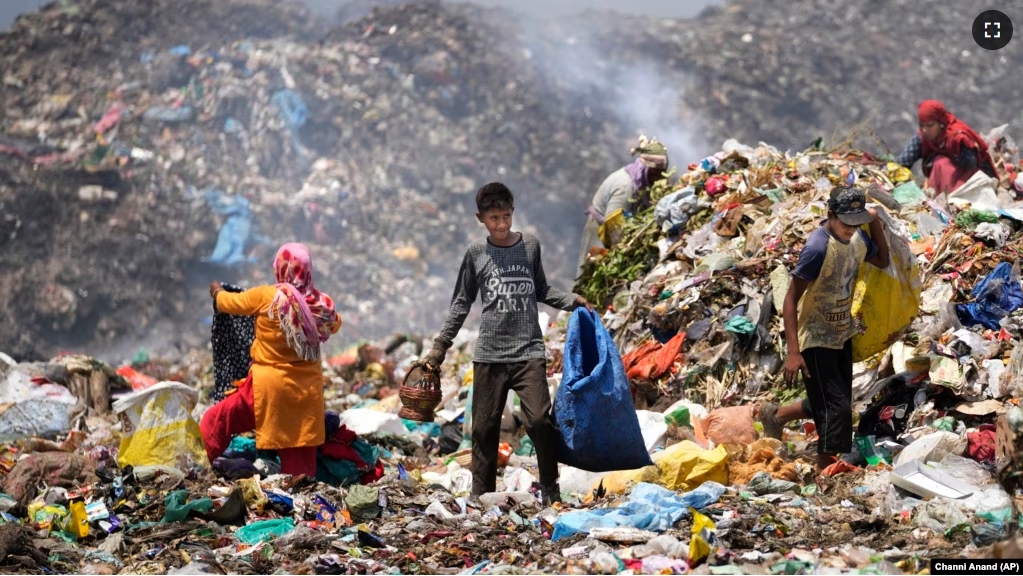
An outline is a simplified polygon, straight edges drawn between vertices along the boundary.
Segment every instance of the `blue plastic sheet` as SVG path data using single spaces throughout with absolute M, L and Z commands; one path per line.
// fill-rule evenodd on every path
M 283 117 L 288 126 L 293 132 L 305 125 L 308 118 L 308 109 L 302 97 L 296 92 L 292 90 L 287 89 L 276 92 L 271 99 L 271 104 L 275 106 L 280 110 Z
M 637 469 L 653 464 L 645 445 L 632 398 L 630 385 L 618 350 L 596 313 L 580 307 L 572 315 L 569 321 L 564 350 L 563 376 L 554 405 L 554 414 L 559 432 L 559 457 L 561 462 L 584 470 L 596 472 Z
M 995 330 L 1000 329 L 1000 320 L 1023 305 L 1023 290 L 1017 274 L 1010 263 L 1002 262 L 986 277 L 975 285 L 971 294 L 975 302 L 957 305 L 956 310 L 960 322 L 966 326 L 981 325 L 988 329 Z
M 206 191 L 204 195 L 213 210 L 220 214 L 228 217 L 219 232 L 217 243 L 212 254 L 206 261 L 217 265 L 232 266 L 255 260 L 245 255 L 245 248 L 250 238 L 252 227 L 252 217 L 248 200 L 240 196 L 230 196 L 218 191 Z
M 609 528 L 622 526 L 657 532 L 663 532 L 673 527 L 684 517 L 690 515 L 689 508 L 702 509 L 714 503 L 721 497 L 725 490 L 724 486 L 715 482 L 706 482 L 694 490 L 681 494 L 653 484 L 640 483 L 635 486 L 626 504 L 617 508 L 608 508 L 565 513 L 555 521 L 552 540 L 556 541 L 580 533 L 588 533 L 591 529 L 600 527 Z
M 271 97 L 271 104 L 278 108 L 289 129 L 291 138 L 295 146 L 300 164 L 303 168 L 309 168 L 310 159 L 300 140 L 299 129 L 305 125 L 308 119 L 308 108 L 300 94 L 290 89 L 285 89 L 277 92 Z

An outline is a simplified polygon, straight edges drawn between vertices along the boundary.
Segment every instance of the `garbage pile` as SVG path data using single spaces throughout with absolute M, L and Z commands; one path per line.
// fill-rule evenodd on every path
M 300 239 L 312 247 L 326 289 L 346 312 L 346 338 L 380 339 L 400 319 L 403 329 L 426 330 L 439 323 L 460 249 L 475 231 L 470 192 L 486 181 L 504 179 L 520 197 L 519 224 L 545 238 L 546 267 L 551 278 L 574 278 L 573 252 L 583 205 L 638 131 L 674 130 L 682 141 L 731 136 L 803 147 L 806 139 L 864 119 L 895 132 L 881 134 L 895 148 L 911 133 L 913 106 L 924 97 L 940 97 L 974 126 L 1015 115 L 997 94 L 1011 93 L 1013 43 L 1002 52 L 1006 61 L 948 52 L 931 31 L 950 29 L 974 18 L 960 3 L 921 11 L 909 2 L 834 7 L 732 3 L 692 20 L 651 20 L 597 12 L 542 26 L 511 12 L 430 1 L 341 14 L 347 23 L 337 29 L 307 14 L 299 4 L 253 0 L 161 2 L 75 0 L 23 15 L 0 40 L 5 67 L 0 133 L 2 263 L 13 272 L 1 278 L 0 322 L 17 328 L 0 333 L 0 347 L 19 358 L 46 358 L 65 348 L 167 337 L 183 351 L 195 345 L 205 311 L 194 305 L 211 278 L 249 285 L 266 280 L 275 243 Z M 920 53 L 917 43 L 944 57 L 918 62 L 902 55 Z M 663 120 L 673 117 L 681 87 L 681 128 Z M 839 15 L 878 31 L 866 34 Z
M 316 479 L 280 475 L 275 453 L 259 451 L 248 435 L 235 436 L 223 457 L 208 463 L 196 430 L 212 384 L 202 365 L 173 367 L 153 359 L 116 369 L 89 358 L 57 358 L 43 364 L 18 364 L 6 359 L 0 377 L 22 396 L 2 400 L 14 407 L 0 414 L 1 568 L 19 572 L 182 574 L 277 572 L 305 574 L 374 573 L 556 573 L 685 572 L 794 574 L 811 572 L 918 573 L 932 557 L 991 556 L 1017 520 L 1009 493 L 997 482 L 992 455 L 974 449 L 974 437 L 993 434 L 975 423 L 991 408 L 975 403 L 952 410 L 913 431 L 921 437 L 892 458 L 881 450 L 894 443 L 880 441 L 866 459 L 832 476 L 815 474 L 803 454 L 812 443 L 812 432 L 790 430 L 784 441 L 758 437 L 749 406 L 711 410 L 683 399 L 661 412 L 640 410 L 636 413 L 653 465 L 630 471 L 597 473 L 561 466 L 562 503 L 548 508 L 540 505 L 535 456 L 513 395 L 502 419 L 499 491 L 470 499 L 472 396 L 471 339 L 462 341 L 444 373 L 445 398 L 434 423 L 401 420 L 392 386 L 400 381 L 423 342 L 404 334 L 387 342 L 357 345 L 325 361 L 324 372 L 332 380 L 328 425 L 337 430 L 321 451 Z M 71 373 L 92 382 L 106 377 L 109 396 L 68 417 L 68 406 L 81 402 L 81 390 L 63 384 Z M 38 424 L 40 404 L 51 406 L 53 427 L 13 428 L 8 414 L 22 414 Z M 1002 435 L 1011 438 L 1023 422 L 1023 410 L 1011 408 Z M 543 322 L 552 345 L 561 340 L 562 319 Z M 189 384 L 155 381 L 174 372 Z M 555 394 L 560 376 L 555 372 L 549 382 Z
M 249 285 L 270 280 L 270 259 L 281 241 L 304 241 L 315 255 L 318 283 L 344 309 L 347 338 L 379 338 L 399 321 L 412 330 L 440 323 L 460 250 L 477 231 L 471 194 L 484 182 L 501 178 L 517 192 L 521 207 L 517 222 L 527 230 L 540 220 L 580 220 L 577 200 L 615 156 L 606 141 L 624 133 L 614 114 L 595 104 L 583 114 L 575 102 L 547 87 L 542 67 L 495 30 L 496 12 L 430 1 L 383 9 L 327 33 L 292 4 L 235 0 L 225 3 L 61 2 L 21 17 L 0 42 L 6 65 L 0 161 L 7 176 L 0 185 L 5 263 L 17 273 L 6 276 L 0 320 L 14 329 L 3 331 L 0 347 L 19 357 L 49 357 L 57 346 L 112 343 L 122 337 L 151 338 L 163 318 L 191 328 L 200 328 L 200 287 L 214 278 Z M 572 270 L 567 242 L 550 242 L 544 258 L 551 274 Z M 233 22 L 223 35 L 210 34 L 210 25 L 225 20 Z M 575 236 L 561 226 L 546 235 Z
M 799 153 L 783 153 L 765 143 L 753 148 L 729 139 L 721 151 L 689 166 L 676 183 L 661 182 L 650 190 L 649 207 L 626 222 L 619 244 L 591 258 L 575 289 L 592 301 L 608 305 L 604 319 L 620 348 L 639 410 L 650 410 L 669 440 L 696 442 L 689 448 L 702 457 L 699 478 L 713 465 L 733 483 L 748 484 L 750 490 L 771 479 L 799 484 L 813 455 L 816 436 L 812 423 L 786 433 L 784 443 L 766 447 L 756 436 L 758 403 L 768 399 L 783 402 L 805 396 L 801 386 L 786 388 L 780 370 L 784 357 L 781 311 L 789 275 L 809 234 L 826 218 L 828 193 L 839 183 L 863 188 L 886 222 L 892 262 L 881 290 L 861 271 L 852 311 L 862 326 L 887 320 L 886 336 L 853 338 L 856 447 L 832 473 L 855 471 L 853 494 L 879 496 L 886 502 L 881 523 L 887 525 L 889 512 L 948 537 L 973 522 L 970 511 L 991 519 L 987 506 L 1014 507 L 1019 462 L 1014 451 L 1021 390 L 1017 369 L 1023 356 L 1023 290 L 1018 273 L 1023 240 L 1023 212 L 1008 181 L 979 176 L 953 193 L 936 197 L 919 187 L 908 170 L 885 158 L 842 146 L 828 150 L 819 145 Z M 984 547 L 1008 535 L 1000 519 L 992 529 L 973 524 L 974 543 Z M 657 477 L 659 471 L 639 471 L 613 480 L 615 488 Z M 830 491 L 839 485 L 823 476 L 808 491 Z M 1019 160 L 1002 145 L 998 155 L 1011 165 Z M 937 496 L 954 499 L 937 504 L 918 500 Z M 855 499 L 841 504 L 855 509 Z
M 713 143 L 732 137 L 744 142 L 767 141 L 783 149 L 801 149 L 817 136 L 827 137 L 858 125 L 858 144 L 877 145 L 876 135 L 896 154 L 916 128 L 915 105 L 925 99 L 937 97 L 971 125 L 994 125 L 1005 120 L 1020 121 L 1019 109 L 1002 95 L 1020 90 L 1013 64 L 1023 51 L 1017 44 L 990 55 L 970 40 L 969 29 L 976 17 L 990 7 L 980 0 L 923 7 L 911 0 L 880 3 L 803 0 L 781 4 L 734 0 L 707 8 L 698 18 L 650 21 L 640 17 L 624 17 L 612 22 L 594 17 L 601 39 L 623 58 L 638 57 L 655 60 L 663 70 L 684 71 L 683 105 L 691 122 L 705 130 Z M 945 42 L 949 30 L 961 31 L 963 42 Z
M 787 155 L 766 144 L 753 149 L 730 139 L 720 152 L 688 167 L 675 184 L 660 183 L 651 190 L 650 207 L 627 222 L 620 244 L 591 260 L 576 289 L 588 299 L 610 305 L 605 320 L 619 345 L 633 381 L 653 382 L 652 395 L 678 398 L 682 391 L 710 407 L 755 397 L 778 386 L 778 370 L 783 360 L 781 309 L 789 274 L 808 235 L 826 218 L 826 196 L 836 184 L 854 182 L 882 209 L 888 230 L 894 235 L 893 256 L 904 275 L 884 298 L 863 293 L 863 276 L 853 312 L 869 327 L 870 315 L 905 306 L 906 312 L 886 336 L 858 351 L 856 390 L 861 401 L 882 390 L 884 377 L 907 372 L 907 363 L 917 367 L 922 356 L 935 355 L 929 378 L 971 401 L 1011 396 L 998 367 L 1019 341 L 1018 249 L 1023 247 L 1019 208 L 1006 182 L 983 178 L 943 200 L 930 200 L 906 168 L 853 148 L 813 149 Z M 643 359 L 658 354 L 665 360 L 651 365 Z

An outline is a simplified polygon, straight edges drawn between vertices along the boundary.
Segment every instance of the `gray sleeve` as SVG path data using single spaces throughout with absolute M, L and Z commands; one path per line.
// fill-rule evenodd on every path
M 609 192 L 609 196 L 607 206 L 603 212 L 604 216 L 608 216 L 619 209 L 626 209 L 629 204 L 630 198 L 633 192 L 631 185 L 624 185 L 620 182 L 616 182 Z
M 542 262 L 542 253 L 540 244 L 537 241 L 536 258 L 534 265 L 534 279 L 536 290 L 537 301 L 557 309 L 568 311 L 572 311 L 578 295 L 551 287 L 547 282 Z
M 447 318 L 441 331 L 434 342 L 434 347 L 446 351 L 450 348 L 454 340 L 465 321 L 478 294 L 478 289 L 475 266 L 471 252 L 467 250 L 459 270 Z

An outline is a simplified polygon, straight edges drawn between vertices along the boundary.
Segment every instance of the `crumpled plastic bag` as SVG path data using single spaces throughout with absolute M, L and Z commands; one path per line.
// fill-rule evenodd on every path
M 659 200 L 655 208 L 654 215 L 656 223 L 666 233 L 676 227 L 684 226 L 698 206 L 698 201 L 695 188 L 691 186 L 667 195 Z
M 999 330 L 1001 319 L 1023 306 L 1023 287 L 1019 279 L 1019 263 L 1001 262 L 984 278 L 977 283 L 971 292 L 973 302 L 957 305 L 955 309 L 959 320 L 965 325 L 972 326 L 979 324 L 991 330 Z
M 694 566 L 702 562 L 714 552 L 717 547 L 717 538 L 715 533 L 716 527 L 713 521 L 708 517 L 691 508 L 690 511 L 693 516 L 692 536 L 689 547 L 688 561 L 690 566 Z
M 912 523 L 930 530 L 937 534 L 943 534 L 948 530 L 964 525 L 970 524 L 969 517 L 964 512 L 961 505 L 945 498 L 939 498 L 925 503 L 916 507 Z
M 607 215 L 598 228 L 598 236 L 602 244 L 608 248 L 615 246 L 621 239 L 622 234 L 625 221 L 625 213 L 623 209 L 618 209 Z
M 798 492 L 797 487 L 797 483 L 773 478 L 769 473 L 762 471 L 756 473 L 750 480 L 747 486 L 748 490 L 758 495 L 777 494 L 788 492 Z
M 249 201 L 240 195 L 234 196 L 225 194 L 219 191 L 211 190 L 203 193 L 213 210 L 226 218 L 218 234 L 218 238 L 212 254 L 205 260 L 210 263 L 226 266 L 234 266 L 255 260 L 247 256 L 245 251 L 252 234 L 252 216 Z
M 968 444 L 966 438 L 954 433 L 942 431 L 938 431 L 922 437 L 913 442 L 901 451 L 896 457 L 893 466 L 897 469 L 901 465 L 915 461 L 925 462 L 940 460 L 947 454 L 962 454 Z
M 552 540 L 556 541 L 580 533 L 588 533 L 592 528 L 624 526 L 658 532 L 662 532 L 674 526 L 684 517 L 690 513 L 690 508 L 702 509 L 718 500 L 725 491 L 724 485 L 714 482 L 705 482 L 692 491 L 679 494 L 667 489 L 647 483 L 642 483 L 635 486 L 626 503 L 616 508 L 602 508 L 569 512 L 559 516 L 554 524 Z
M 967 452 L 970 457 L 979 462 L 994 462 L 995 458 L 996 444 L 996 440 L 995 425 L 987 423 L 980 426 L 978 430 L 967 433 L 967 439 L 968 443 Z
M 177 382 L 161 382 L 149 388 L 136 392 L 113 403 L 113 410 L 119 416 L 122 427 L 121 441 L 117 460 L 119 466 L 162 465 L 176 467 L 185 464 L 196 464 L 206 468 L 210 466 L 198 424 L 190 415 L 198 400 L 198 393 L 190 387 Z
M 757 440 L 752 413 L 752 407 L 748 405 L 720 408 L 710 412 L 706 418 L 701 421 L 704 436 L 716 444 L 751 444 Z
M 190 494 L 188 490 L 179 490 L 169 493 L 165 500 L 165 514 L 161 521 L 163 523 L 179 522 L 187 519 L 191 511 L 204 512 L 208 512 L 213 506 L 213 501 L 209 498 L 201 498 L 188 502 L 188 498 Z
M 711 481 L 728 485 L 728 453 L 725 447 L 719 445 L 713 450 L 705 450 L 693 442 L 685 440 L 655 454 L 653 459 L 660 473 L 659 484 L 671 490 L 692 489 L 707 481 Z
M 979 487 L 989 483 L 992 479 L 992 475 L 982 466 L 975 461 L 955 454 L 949 453 L 944 456 L 941 461 L 932 464 L 936 469 L 957 479 L 973 486 Z
M 926 200 L 926 195 L 914 181 L 911 180 L 896 187 L 892 192 L 892 196 L 903 206 L 920 205 Z
M 344 500 L 346 506 L 354 521 L 363 522 L 371 520 L 377 517 L 382 510 L 379 504 L 379 491 L 377 488 L 360 485 L 354 485 L 348 488 L 348 493 Z
M 977 225 L 973 233 L 975 237 L 986 240 L 990 240 L 998 248 L 1003 247 L 1007 241 L 1011 231 L 1003 224 L 999 223 L 982 223 Z
M 1010 497 L 1000 485 L 991 485 L 975 492 L 965 499 L 955 501 L 955 505 L 959 506 L 978 514 L 989 514 L 1004 510 L 1011 507 L 1012 503 Z
M 885 234 L 889 249 L 889 265 L 884 271 L 872 265 L 861 265 L 853 298 L 852 313 L 863 325 L 865 331 L 852 336 L 853 362 L 859 362 L 887 349 L 918 315 L 922 286 L 917 261 L 909 247 L 908 241 L 897 233 L 894 221 L 885 211 L 878 209 L 878 215 L 885 227 Z
M 702 257 L 714 251 L 723 239 L 713 231 L 713 223 L 708 223 L 699 229 L 690 233 L 686 238 L 685 245 L 682 250 L 683 254 L 692 261 L 697 261 Z
M 291 532 L 294 528 L 294 521 L 290 518 L 282 518 L 259 521 L 249 524 L 239 529 L 235 532 L 235 536 L 245 544 L 254 545 L 277 538 Z
M 726 330 L 737 334 L 748 335 L 756 331 L 756 325 L 744 316 L 735 316 L 728 321 L 725 325 Z

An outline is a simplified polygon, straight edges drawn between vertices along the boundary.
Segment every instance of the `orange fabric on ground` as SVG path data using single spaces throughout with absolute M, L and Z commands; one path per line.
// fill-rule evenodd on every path
M 641 378 L 646 361 L 652 357 L 653 353 L 660 349 L 661 345 L 655 341 L 651 341 L 641 346 L 623 357 L 623 365 L 630 380 Z
M 649 342 L 625 356 L 623 362 L 627 375 L 630 380 L 636 379 L 651 380 L 658 378 L 668 372 L 679 355 L 685 339 L 685 332 L 678 332 L 667 344 L 663 345 L 655 341 Z
M 255 415 L 257 448 L 270 450 L 320 446 L 325 442 L 324 401 L 323 391 L 324 381 L 319 361 L 303 361 L 288 344 L 277 320 L 269 317 L 268 312 L 277 290 L 275 286 L 261 286 L 239 293 L 219 292 L 216 299 L 217 310 L 228 314 L 255 316 L 256 336 L 250 351 L 252 362 L 251 372 L 253 380 L 253 404 Z M 341 328 L 341 320 L 339 315 L 331 330 L 333 334 Z

